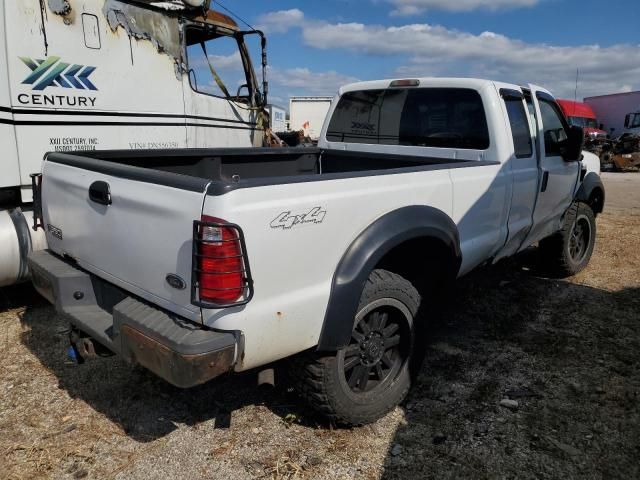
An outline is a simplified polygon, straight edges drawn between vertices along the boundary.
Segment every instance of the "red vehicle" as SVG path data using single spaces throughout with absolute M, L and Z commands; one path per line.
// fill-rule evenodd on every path
M 607 132 L 599 128 L 595 113 L 589 105 L 585 103 L 559 99 L 557 101 L 566 117 L 570 125 L 579 126 L 583 128 L 585 135 L 593 139 L 604 138 L 608 136 Z

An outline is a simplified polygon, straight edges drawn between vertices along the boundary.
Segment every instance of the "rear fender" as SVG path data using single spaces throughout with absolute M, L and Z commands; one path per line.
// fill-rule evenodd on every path
M 333 278 L 332 287 L 317 350 L 326 351 L 334 351 L 348 345 L 359 301 L 366 282 L 371 272 L 387 253 L 404 242 L 420 238 L 440 240 L 451 251 L 454 261 L 447 274 L 453 279 L 457 276 L 461 261 L 460 243 L 457 227 L 451 218 L 442 211 L 426 206 L 408 206 L 390 212 L 379 218 L 358 236 L 349 247 L 339 263 Z

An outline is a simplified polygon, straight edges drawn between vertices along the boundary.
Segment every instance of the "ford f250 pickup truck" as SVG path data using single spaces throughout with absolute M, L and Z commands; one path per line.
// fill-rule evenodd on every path
M 49 250 L 31 253 L 29 262 L 35 286 L 72 325 L 72 346 L 82 358 L 104 348 L 146 368 L 178 387 L 191 387 L 230 371 L 246 371 L 294 356 L 292 371 L 302 396 L 335 424 L 352 425 L 375 421 L 404 399 L 411 382 L 409 368 L 421 315 L 421 299 L 476 267 L 512 255 L 536 243 L 545 262 L 556 276 L 569 276 L 586 267 L 594 247 L 597 214 L 603 210 L 604 192 L 596 156 L 581 152 L 583 129 L 570 127 L 550 93 L 535 85 L 520 86 L 485 80 L 421 78 L 364 82 L 343 87 L 332 103 L 317 149 L 211 149 L 51 153 L 46 156 L 36 194 L 36 221 L 45 227 Z

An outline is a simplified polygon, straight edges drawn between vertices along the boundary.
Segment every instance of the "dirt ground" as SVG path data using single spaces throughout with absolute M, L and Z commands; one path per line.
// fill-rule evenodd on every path
M 383 478 L 564 479 L 568 478 L 621 479 L 640 478 L 640 174 L 605 174 L 608 199 L 606 213 L 599 217 L 597 247 L 588 270 L 564 282 L 537 276 L 535 251 L 478 271 L 458 282 L 450 306 L 429 324 L 427 356 L 418 379 L 406 402 L 372 426 L 348 430 L 334 429 L 320 422 L 287 391 L 255 386 L 255 374 L 229 376 L 188 391 L 177 390 L 143 370 L 110 358 L 75 367 L 66 359 L 66 326 L 27 285 L 0 290 L 0 478 L 113 478 L 124 479 L 177 478 Z M 503 400 L 516 400 L 507 407 L 500 405 Z

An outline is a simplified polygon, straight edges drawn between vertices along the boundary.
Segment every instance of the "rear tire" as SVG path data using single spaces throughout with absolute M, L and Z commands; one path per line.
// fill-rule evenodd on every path
M 554 277 L 562 278 L 574 275 L 581 271 L 588 265 L 594 249 L 596 234 L 595 212 L 586 204 L 579 201 L 571 205 L 565 216 L 561 230 L 540 242 L 540 250 L 545 270 Z
M 290 375 L 294 378 L 299 395 L 314 409 L 334 424 L 345 426 L 363 425 L 376 421 L 394 408 L 406 397 L 411 384 L 409 365 L 413 351 L 414 335 L 413 325 L 420 303 L 420 296 L 412 284 L 400 276 L 388 271 L 378 269 L 373 271 L 367 281 L 361 297 L 349 345 L 334 353 L 308 353 L 298 357 L 290 368 Z

